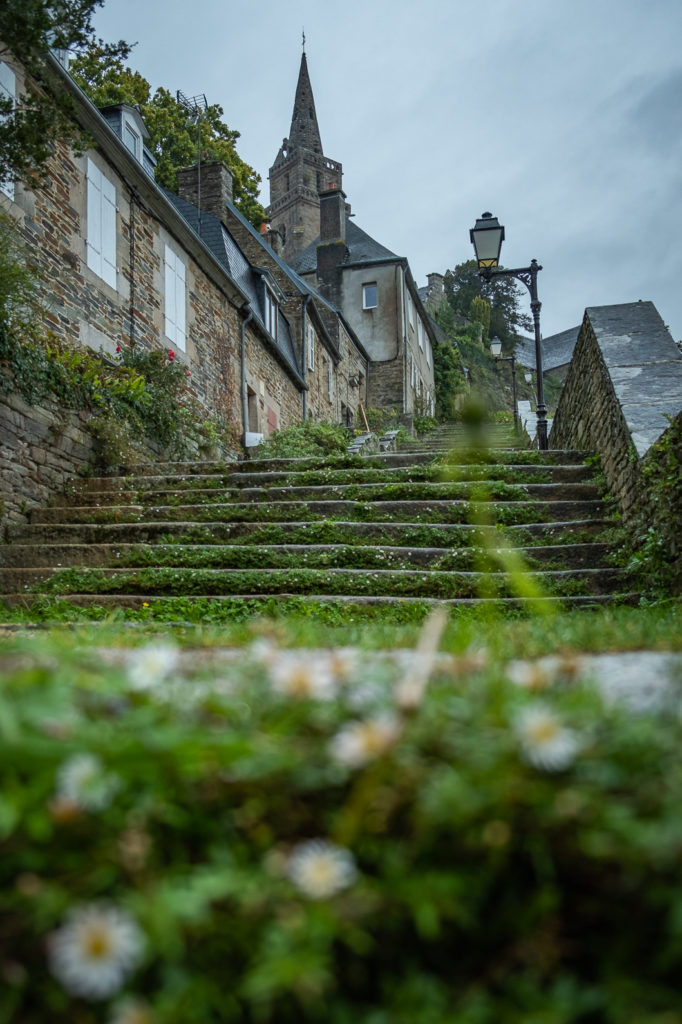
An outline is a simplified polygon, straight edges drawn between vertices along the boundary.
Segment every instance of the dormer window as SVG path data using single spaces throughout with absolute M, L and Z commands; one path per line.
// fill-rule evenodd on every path
M 125 121 L 123 131 L 123 141 L 127 148 L 138 161 L 140 158 L 140 137 L 136 131 L 135 132 L 129 123 Z
M 278 310 L 277 303 L 274 295 L 266 285 L 265 290 L 265 296 L 264 300 L 265 304 L 265 324 L 266 328 L 273 338 L 277 339 L 277 332 Z

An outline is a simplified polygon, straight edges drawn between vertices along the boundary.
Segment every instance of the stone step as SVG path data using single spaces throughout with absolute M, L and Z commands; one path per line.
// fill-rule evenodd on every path
M 237 603 L 247 603 L 251 611 L 261 605 L 267 613 L 286 599 L 294 599 L 297 606 L 309 605 L 319 608 L 325 606 L 390 608 L 446 606 L 450 608 L 471 608 L 482 607 L 503 610 L 522 610 L 528 606 L 528 599 L 516 597 L 496 598 L 443 598 L 324 594 L 306 595 L 293 593 L 276 595 L 245 593 L 226 596 L 214 595 L 207 599 L 194 595 L 178 598 L 160 597 L 154 594 L 116 594 L 112 595 L 68 594 L 68 604 L 76 607 L 106 609 L 128 609 L 153 615 L 155 605 L 163 608 L 163 622 L 191 625 L 194 620 L 187 620 L 187 608 L 201 601 L 218 608 Z M 636 605 L 640 599 L 640 593 L 625 591 L 617 593 L 583 595 L 545 596 L 533 598 L 533 606 L 559 609 L 605 605 Z M 29 607 L 33 596 L 25 593 L 8 593 L 3 596 L 3 603 L 13 607 Z
M 250 544 L 162 544 L 63 543 L 36 545 L 5 545 L 0 551 L 0 566 L 7 568 L 115 567 L 120 568 L 155 566 L 224 568 L 253 567 L 266 564 L 270 567 L 308 566 L 380 568 L 418 566 L 440 569 L 479 569 L 482 559 L 495 560 L 486 549 L 474 545 L 450 547 L 343 544 L 270 544 L 266 547 Z M 550 563 L 556 567 L 595 567 L 603 562 L 609 553 L 608 545 L 599 542 L 514 548 L 527 563 Z
M 75 492 L 82 496 L 89 494 L 120 494 L 124 492 L 145 492 L 169 489 L 210 489 L 281 485 L 323 485 L 344 483 L 351 477 L 360 477 L 359 482 L 411 482 L 456 480 L 461 483 L 489 479 L 501 481 L 568 483 L 589 482 L 594 478 L 594 469 L 585 465 L 551 465 L 509 464 L 502 466 L 463 465 L 455 468 L 435 463 L 422 463 L 417 465 L 379 467 L 365 466 L 346 468 L 329 468 L 292 473 L 284 471 L 248 472 L 236 471 L 228 474 L 164 475 L 148 475 L 123 477 L 93 477 L 85 479 Z M 62 505 L 73 503 L 73 494 L 59 497 L 58 503 Z
M 592 500 L 600 498 L 600 489 L 596 484 L 588 482 L 564 483 L 529 483 L 515 484 L 494 479 L 474 482 L 456 481 L 401 481 L 394 483 L 351 483 L 229 488 L 180 488 L 152 489 L 147 491 L 123 490 L 116 492 L 87 492 L 78 496 L 75 507 L 115 507 L 142 504 L 157 507 L 175 504 L 199 504 L 221 502 L 275 502 L 289 500 L 301 502 L 336 497 L 344 500 L 363 501 L 408 500 L 458 500 L 476 498 L 476 490 L 484 489 L 484 500 L 523 500 L 533 497 L 541 501 L 558 500 Z M 66 499 L 52 507 L 66 509 L 75 505 Z
M 210 503 L 195 505 L 128 505 L 101 507 L 91 506 L 35 509 L 31 514 L 31 523 L 92 523 L 173 520 L 204 522 L 214 520 L 241 521 L 247 519 L 264 522 L 274 519 L 297 521 L 304 519 L 344 518 L 380 520 L 384 518 L 418 522 L 468 522 L 471 516 L 471 505 L 467 500 L 436 500 L 425 501 L 383 501 L 325 500 L 303 502 L 286 500 L 261 503 L 256 502 Z M 603 514 L 603 506 L 600 500 L 517 501 L 479 502 L 479 507 L 496 523 L 526 523 L 555 520 L 585 519 Z
M 57 569 L 26 568 L 3 569 L 0 580 L 3 592 L 56 594 L 64 598 L 70 594 L 121 594 L 150 593 L 160 595 L 228 596 L 246 592 L 262 594 L 330 594 L 448 598 L 487 596 L 513 596 L 515 583 L 522 579 L 550 594 L 585 596 L 591 594 L 615 593 L 626 577 L 622 569 L 610 568 L 553 570 L 520 573 L 512 581 L 505 572 L 449 571 L 402 569 L 374 569 L 370 571 L 350 568 L 311 569 L 304 568 L 196 569 L 165 567 L 134 569 L 100 568 Z

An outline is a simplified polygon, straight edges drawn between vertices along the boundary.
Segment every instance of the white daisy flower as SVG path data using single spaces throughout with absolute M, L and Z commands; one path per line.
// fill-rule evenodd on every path
M 574 731 L 565 727 L 557 715 L 546 705 L 538 703 L 521 711 L 515 721 L 515 729 L 520 743 L 523 756 L 532 766 L 549 771 L 560 771 L 568 767 L 574 760 L 581 747 L 579 739 Z
M 120 785 L 120 778 L 112 773 L 106 772 L 100 758 L 91 753 L 78 753 L 67 759 L 60 767 L 57 776 L 56 796 L 58 801 L 63 801 L 80 809 L 90 811 L 102 810 L 109 805 Z
M 290 879 L 303 895 L 309 899 L 318 900 L 326 899 L 347 888 L 354 882 L 358 872 L 351 852 L 326 840 L 316 839 L 302 842 L 296 846 L 289 860 L 288 873 Z
M 320 652 L 306 651 L 281 651 L 278 657 L 269 667 L 273 689 L 282 695 L 305 699 L 329 700 L 336 696 L 336 684 L 329 658 Z
M 74 909 L 64 925 L 50 936 L 48 951 L 52 973 L 70 994 L 92 1000 L 105 999 L 117 992 L 137 965 L 142 953 L 144 942 L 142 933 L 134 919 L 126 912 L 112 905 L 93 903 Z
M 141 1000 L 132 997 L 128 997 L 116 1003 L 109 1019 L 108 1024 L 153 1024 L 153 1016 L 148 1004 Z
M 159 683 L 166 679 L 177 667 L 179 660 L 179 650 L 172 645 L 159 643 L 145 646 L 130 653 L 128 660 L 128 679 L 133 689 L 142 691 L 152 689 Z
M 397 716 L 389 713 L 383 713 L 364 720 L 351 722 L 341 728 L 332 739 L 330 743 L 330 753 L 335 760 L 351 768 L 360 767 L 382 755 L 393 746 L 400 736 L 401 724 Z

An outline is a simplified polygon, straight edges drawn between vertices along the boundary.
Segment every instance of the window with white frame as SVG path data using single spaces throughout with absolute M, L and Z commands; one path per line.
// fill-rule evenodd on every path
M 413 300 L 411 295 L 408 291 L 407 295 L 408 317 L 408 321 L 410 326 L 414 328 L 415 320 L 415 310 Z
M 276 339 L 277 335 L 278 311 L 276 299 L 270 289 L 265 287 L 265 298 L 264 302 L 265 306 L 265 325 L 270 334 Z
M 5 63 L 0 60 L 0 98 L 10 101 L 13 108 L 16 98 L 16 76 L 10 67 Z M 9 198 L 14 200 L 15 192 L 14 182 L 8 178 L 0 178 L 0 191 Z M 8 118 L 10 114 L 4 114 L 2 119 Z
M 116 257 L 116 187 L 99 169 L 89 157 L 87 163 L 87 217 L 86 258 L 87 266 L 115 290 L 117 286 Z
M 310 321 L 307 321 L 306 327 L 307 341 L 307 354 L 308 368 L 313 371 L 315 367 L 315 342 L 316 338 L 315 331 Z
M 134 130 L 130 124 L 126 121 L 123 126 L 123 141 L 127 148 L 138 161 L 140 160 L 140 135 Z
M 166 244 L 165 252 L 165 333 L 167 338 L 174 346 L 182 351 L 186 351 L 186 269 L 184 261 Z
M 418 344 L 420 349 L 423 350 L 424 346 L 424 326 L 422 320 L 418 318 Z
M 376 282 L 371 282 L 363 284 L 363 309 L 370 309 L 378 307 L 378 288 Z
M 427 364 L 430 368 L 431 364 L 431 345 L 430 340 L 427 335 L 425 342 L 425 351 Z

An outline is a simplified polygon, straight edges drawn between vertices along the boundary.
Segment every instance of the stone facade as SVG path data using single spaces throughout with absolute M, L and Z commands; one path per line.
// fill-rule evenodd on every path
M 197 231 L 153 181 L 153 162 L 129 151 L 111 126 L 116 124 L 116 108 L 108 108 L 104 118 L 55 61 L 53 69 L 73 97 L 78 120 L 93 140 L 93 148 L 79 155 L 57 140 L 48 168 L 45 187 L 33 192 L 16 182 L 10 196 L 0 195 L 0 206 L 14 219 L 43 280 L 45 325 L 59 337 L 112 355 L 118 346 L 172 349 L 191 371 L 191 386 L 207 414 L 234 427 L 239 435 L 245 429 L 242 381 L 247 378 L 258 397 L 260 433 L 301 420 L 305 391 L 295 357 L 284 358 L 263 325 L 262 293 L 240 287 Z M 231 175 L 216 174 L 217 194 L 206 188 L 201 202 L 219 209 L 231 192 Z M 104 233 L 108 233 L 109 260 L 99 265 L 92 254 L 105 250 Z M 24 86 L 20 65 L 14 65 L 18 94 Z M 184 323 L 175 325 L 177 295 Z M 248 319 L 244 347 L 241 330 Z M 249 363 L 242 368 L 242 350 Z

